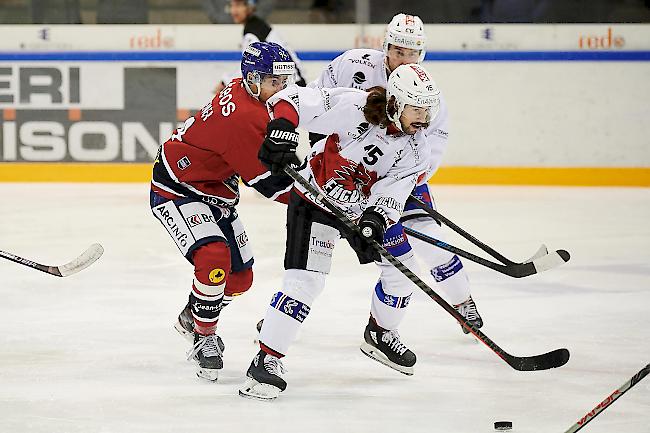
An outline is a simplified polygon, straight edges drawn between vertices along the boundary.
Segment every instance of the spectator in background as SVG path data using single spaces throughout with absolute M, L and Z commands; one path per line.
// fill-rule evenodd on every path
M 285 48 L 290 54 L 292 60 L 295 64 L 296 73 L 294 79 L 296 84 L 300 86 L 305 86 L 306 84 L 300 61 L 296 54 L 275 30 L 264 20 L 256 14 L 256 0 L 230 0 L 230 14 L 234 23 L 244 25 L 241 47 L 242 51 L 246 49 L 252 42 L 273 42 L 278 44 Z M 226 84 L 239 75 L 239 72 L 224 74 L 224 76 L 214 92 L 218 93 L 224 88 Z
M 203 8 L 211 23 L 218 24 L 230 24 L 232 21 L 229 11 L 230 0 L 202 0 Z M 273 9 L 276 0 L 258 0 L 256 7 L 256 15 L 265 18 L 268 16 Z

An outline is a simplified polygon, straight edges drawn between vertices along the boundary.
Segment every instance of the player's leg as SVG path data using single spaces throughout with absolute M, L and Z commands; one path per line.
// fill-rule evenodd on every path
M 253 269 L 252 271 L 253 260 L 252 249 L 243 225 L 236 211 L 234 209 L 224 216 L 217 222 L 224 235 L 230 248 L 231 256 L 231 270 L 225 290 L 221 306 L 221 310 L 231 303 L 233 299 L 249 290 L 252 284 L 253 278 Z M 194 324 L 191 313 L 190 304 L 189 299 L 188 302 L 178 316 L 177 321 L 174 326 L 177 331 L 189 341 L 193 341 L 194 337 Z
M 416 358 L 415 354 L 402 343 L 397 330 L 406 313 L 413 290 L 413 283 L 386 260 L 382 258 L 382 262 L 377 262 L 381 272 L 380 278 L 373 291 L 370 318 L 364 333 L 364 342 L 361 347 L 361 351 L 369 357 L 402 373 L 412 375 Z M 384 247 L 411 270 L 417 273 L 417 264 L 413 256 L 413 252 L 403 231 L 402 225 L 398 223 L 387 230 L 384 239 Z
M 471 295 L 469 279 L 462 262 L 458 256 L 450 252 L 434 247 L 427 243 L 411 237 L 409 241 L 417 256 L 423 260 L 428 267 L 428 271 L 436 281 L 441 289 L 447 301 L 465 318 L 479 328 L 484 324 Z M 422 211 L 411 205 L 407 205 L 402 220 L 403 225 L 440 240 L 444 241 L 446 236 L 440 225 L 433 218 L 420 216 Z M 427 184 L 416 187 L 413 194 L 421 200 L 433 207 Z M 463 328 L 464 334 L 468 332 Z
M 223 364 L 222 358 L 223 342 L 215 333 L 226 285 L 231 271 L 231 253 L 225 235 L 217 222 L 224 216 L 221 210 L 194 199 L 167 199 L 152 192 L 151 203 L 153 214 L 163 225 L 181 252 L 194 267 L 194 277 L 189 298 L 194 332 L 193 337 L 194 344 L 189 356 L 198 362 L 197 376 L 215 381 Z
M 334 218 L 293 193 L 287 211 L 287 241 L 285 255 L 285 271 L 281 290 L 274 294 L 265 315 L 260 334 L 260 350 L 255 356 L 247 372 L 248 380 L 240 390 L 240 396 L 268 400 L 276 398 L 287 386 L 286 381 L 282 378 L 283 368 L 281 359 L 286 355 L 299 330 L 300 326 L 307 316 L 314 301 L 323 290 L 326 276 L 329 272 L 333 250 L 339 235 Z

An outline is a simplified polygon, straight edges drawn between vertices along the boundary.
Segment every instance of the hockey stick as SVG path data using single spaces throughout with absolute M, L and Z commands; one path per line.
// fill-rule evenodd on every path
M 61 266 L 50 266 L 37 263 L 1 250 L 0 251 L 0 257 L 4 258 L 43 272 L 60 277 L 66 277 L 76 273 L 86 268 L 100 258 L 104 251 L 103 247 L 98 243 L 92 245 L 75 259 Z
M 411 195 L 408 200 L 415 204 L 415 205 L 429 214 L 433 218 L 440 221 L 460 235 L 474 244 L 478 247 L 503 263 L 510 266 L 522 264 L 513 261 L 507 258 L 463 229 L 447 218 L 438 211 L 417 198 Z M 538 251 L 527 261 L 522 263 L 530 262 L 542 258 L 546 255 L 553 256 L 553 258 L 548 260 L 551 263 L 558 263 L 554 266 L 558 266 L 566 262 L 570 259 L 569 253 L 564 250 L 558 250 L 549 254 L 545 245 L 542 245 Z
M 543 255 L 538 258 L 533 258 L 532 261 L 521 263 L 513 263 L 504 265 L 485 259 L 422 233 L 405 226 L 403 231 L 410 236 L 445 250 L 506 275 L 516 278 L 526 277 L 553 268 L 565 263 L 568 259 L 568 253 L 561 250 L 555 253 Z
M 449 304 L 401 262 L 392 255 L 382 245 L 371 239 L 370 244 L 375 250 L 452 316 L 467 330 L 494 352 L 509 365 L 513 368 L 520 371 L 544 370 L 559 367 L 567 363 L 570 355 L 567 349 L 558 349 L 544 354 L 527 357 L 519 357 L 508 354 L 475 326 L 469 322 Z M 307 190 L 309 194 L 329 210 L 351 231 L 359 234 L 359 227 L 347 217 L 341 210 L 318 191 L 292 167 L 287 166 L 284 171 Z
M 574 433 L 582 429 L 587 424 L 619 398 L 631 388 L 634 386 L 650 373 L 650 363 L 644 367 L 629 380 L 620 387 L 612 392 L 609 396 L 581 418 L 564 433 Z

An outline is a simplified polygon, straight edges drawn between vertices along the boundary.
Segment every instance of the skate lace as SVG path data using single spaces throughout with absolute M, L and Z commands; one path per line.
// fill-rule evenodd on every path
M 405 345 L 400 341 L 398 331 L 387 331 L 382 336 L 382 341 L 389 345 L 390 349 L 402 356 L 407 349 Z
M 278 376 L 282 374 L 286 373 L 286 369 L 280 359 L 271 355 L 267 354 L 264 361 L 264 367 L 268 373 Z
M 456 306 L 456 310 L 468 321 L 474 321 L 478 319 L 478 315 L 476 306 L 471 297 L 463 303 Z
M 187 355 L 187 359 L 190 360 L 194 358 L 200 351 L 206 357 L 222 356 L 222 352 L 217 342 L 217 335 L 210 335 L 208 336 L 201 336 L 198 340 L 188 352 Z

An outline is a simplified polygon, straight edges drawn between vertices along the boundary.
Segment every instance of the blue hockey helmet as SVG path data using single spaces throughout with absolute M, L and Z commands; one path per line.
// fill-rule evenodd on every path
M 295 73 L 295 65 L 288 51 L 278 44 L 270 42 L 253 42 L 243 52 L 241 63 L 241 69 L 244 86 L 251 95 L 258 98 L 261 90 L 260 85 L 263 79 L 267 76 L 287 76 L 291 79 Z M 252 92 L 250 85 L 255 84 L 257 88 L 257 92 Z

